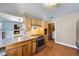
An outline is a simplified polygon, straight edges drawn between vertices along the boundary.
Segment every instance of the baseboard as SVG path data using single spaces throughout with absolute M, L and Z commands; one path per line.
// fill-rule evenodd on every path
M 78 47 L 71 45 L 65 43 L 61 43 L 61 42 L 56 41 L 54 42 L 65 46 L 71 47 L 77 49 L 79 49 Z

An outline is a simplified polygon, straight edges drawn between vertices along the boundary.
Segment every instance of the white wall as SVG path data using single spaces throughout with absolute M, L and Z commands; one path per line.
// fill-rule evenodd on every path
M 16 16 L 8 14 L 2 13 L 0 13 L 0 19 L 1 17 L 0 21 L 5 21 L 16 22 L 21 22 L 22 23 L 23 22 L 23 18 L 21 17 Z M 2 20 L 2 19 L 3 19 L 4 20 Z M 19 21 L 19 20 L 20 20 L 21 21 Z
M 76 24 L 79 19 L 79 12 L 75 13 L 67 15 L 53 19 L 52 20 L 56 21 L 56 40 L 54 40 L 58 43 L 64 44 L 68 46 L 70 46 L 76 48 Z
M 2 23 L 2 30 L 1 28 L 2 32 L 5 32 L 6 38 L 4 39 L 9 39 L 10 40 L 14 38 L 14 24 L 18 24 L 22 23 L 23 25 L 23 18 L 21 17 L 11 15 L 3 13 L 0 13 L 0 23 Z M 23 34 L 24 33 L 24 29 L 20 28 L 20 33 Z M 19 21 L 20 18 L 21 21 Z
M 0 21 L 0 41 L 2 38 L 2 29 L 1 31 L 2 27 L 2 23 Z

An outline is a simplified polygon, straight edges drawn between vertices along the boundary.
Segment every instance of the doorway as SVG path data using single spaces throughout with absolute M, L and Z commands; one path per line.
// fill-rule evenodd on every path
M 55 23 L 49 23 L 48 26 L 48 40 L 55 40 Z

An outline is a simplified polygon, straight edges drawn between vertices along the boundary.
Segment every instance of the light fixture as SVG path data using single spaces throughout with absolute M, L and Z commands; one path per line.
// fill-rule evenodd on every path
M 56 3 L 45 3 L 46 6 L 50 7 L 54 7 L 58 4 Z

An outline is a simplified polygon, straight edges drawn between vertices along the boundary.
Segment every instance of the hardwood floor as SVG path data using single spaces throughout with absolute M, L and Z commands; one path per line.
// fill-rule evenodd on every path
M 55 41 L 48 41 L 47 45 L 43 50 L 38 53 L 34 54 L 34 56 L 78 56 L 79 54 L 79 50 L 65 46 L 55 43 L 53 42 Z

